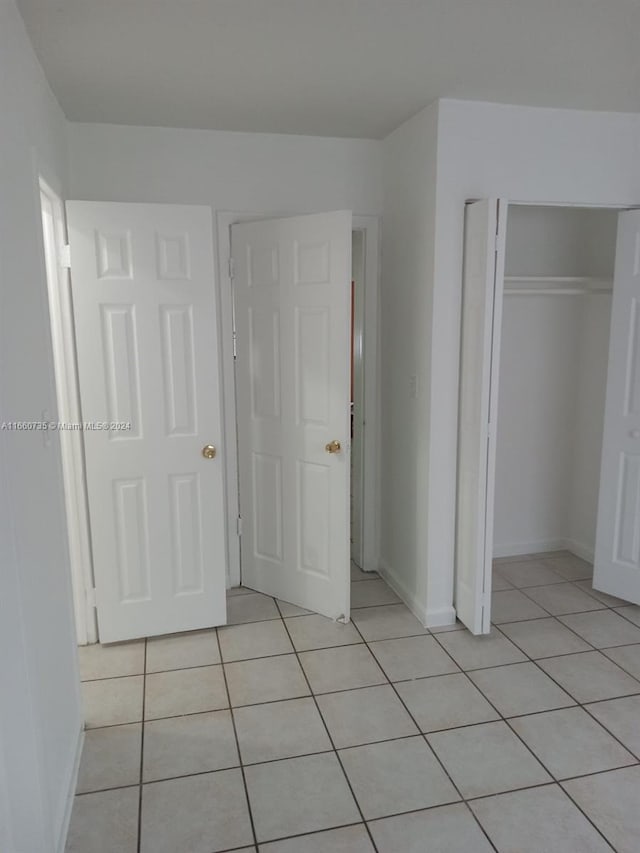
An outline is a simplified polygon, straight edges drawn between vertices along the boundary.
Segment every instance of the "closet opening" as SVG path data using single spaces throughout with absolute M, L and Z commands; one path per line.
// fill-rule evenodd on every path
M 590 599 L 580 597 L 580 591 L 598 599 L 602 594 L 592 589 L 592 574 L 595 550 L 610 339 L 612 299 L 618 211 L 609 209 L 508 205 L 500 349 L 495 468 L 495 490 L 493 536 L 494 575 L 492 621 L 499 623 L 538 614 L 538 605 L 553 612 L 588 609 Z M 511 587 L 526 591 L 527 600 L 504 593 Z

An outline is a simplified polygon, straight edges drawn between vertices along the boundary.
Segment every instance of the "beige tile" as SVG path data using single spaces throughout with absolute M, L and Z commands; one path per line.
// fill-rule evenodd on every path
M 140 783 L 140 765 L 141 757 L 142 725 L 138 723 L 90 730 L 85 733 L 76 791 L 80 794 L 112 788 L 134 785 Z
M 66 853 L 137 853 L 139 791 L 139 787 L 128 787 L 82 795 L 75 798 L 65 850 Z
M 418 734 L 418 730 L 393 689 L 387 685 L 378 686 L 322 695 L 318 697 L 318 705 L 336 747 L 341 748 Z
M 186 714 L 197 713 L 226 708 L 228 703 L 222 670 L 222 666 L 218 665 L 150 674 L 146 678 L 145 701 L 145 719 L 149 720 Z
M 495 568 L 492 575 L 492 585 L 491 587 L 493 591 L 500 591 L 504 590 L 513 589 L 513 585 L 506 580 L 500 575 Z
M 239 762 L 231 715 L 228 709 L 151 721 L 145 723 L 143 781 L 147 782 L 198 773 L 205 773 L 237 766 Z
M 604 654 L 632 676 L 640 680 L 640 644 L 632 645 L 602 650 Z
M 510 721 L 513 728 L 556 779 L 564 779 L 580 775 L 599 772 L 634 763 L 635 758 L 581 708 L 571 708 L 516 718 Z
M 429 850 L 435 853 L 492 853 L 493 849 L 466 806 L 459 803 L 377 820 L 370 822 L 369 826 L 379 853 L 424 853 Z
M 249 764 L 293 757 L 332 749 L 332 745 L 314 701 L 310 697 L 237 708 L 234 713 L 236 727 L 243 763 Z
M 221 627 L 219 631 L 220 644 L 223 660 L 227 662 L 285 654 L 294 652 L 286 630 L 281 620 L 268 621 Z
M 628 605 L 616 608 L 616 612 L 621 616 L 635 624 L 640 626 L 640 606 L 636 605 Z
M 368 580 L 374 580 L 380 577 L 377 572 L 372 572 L 364 571 L 354 564 L 352 562 L 351 567 L 351 580 L 352 582 Z
M 611 849 L 585 817 L 557 785 L 549 785 L 528 790 L 516 791 L 473 801 L 469 805 L 500 853 L 540 853 L 545 850 L 551 853 L 612 853 Z
M 145 663 L 145 640 L 105 645 L 95 644 L 78 647 L 80 674 L 81 681 L 143 674 Z
M 375 659 L 364 645 L 354 645 L 300 653 L 300 660 L 314 693 L 321 693 L 375 685 L 385 683 L 386 679 Z
M 232 706 L 237 706 L 288 699 L 309 695 L 310 691 L 295 655 L 283 656 L 225 664 L 225 669 Z
M 594 651 L 540 660 L 539 665 L 557 682 L 579 702 L 583 703 L 618 697 L 630 694 L 640 693 L 640 683 L 626 673 L 600 652 Z
M 364 823 L 332 830 L 325 831 L 260 845 L 260 853 L 375 853 Z
M 229 625 L 276 619 L 281 617 L 273 598 L 259 593 L 232 596 L 227 602 L 227 620 Z
M 467 798 L 483 796 L 545 783 L 552 780 L 549 775 L 504 722 L 492 722 L 485 724 L 436 733 L 428 735 L 428 740 L 463 796 Z
M 358 802 L 366 820 L 373 819 L 457 801 L 459 796 L 422 737 L 415 737 L 341 750 L 340 757 Z
M 467 631 L 454 632 L 438 636 L 439 641 L 462 669 L 468 670 L 524 661 L 525 657 L 507 638 L 494 629 L 489 635 L 481 636 L 475 636 Z
M 640 767 L 637 766 L 565 782 L 563 786 L 608 840 L 618 853 L 637 853 L 640 834 Z
M 590 643 L 597 648 L 602 648 L 640 643 L 640 628 L 633 625 L 611 610 L 605 610 L 559 617 L 562 622 Z
M 253 838 L 241 772 L 238 768 L 213 773 L 191 776 L 144 785 L 142 797 L 141 838 L 141 853 L 212 853 L 251 844 Z
M 530 714 L 575 705 L 574 700 L 533 663 L 526 662 L 470 672 L 469 676 L 481 691 L 503 716 L 508 717 L 517 715 Z
M 220 663 L 220 658 L 216 634 L 216 629 L 202 631 L 197 631 L 163 637 L 152 638 L 148 640 L 147 651 L 147 663 L 146 672 L 150 673 L 189 667 L 205 666 Z
M 391 681 L 399 681 L 445 674 L 459 671 L 458 667 L 433 637 L 425 635 L 414 637 L 377 641 L 370 644 L 370 649 L 386 674 Z
M 237 586 L 235 587 L 227 588 L 226 593 L 227 599 L 234 597 L 238 595 L 244 595 L 252 593 L 256 591 L 244 586 Z
M 345 624 L 339 623 L 317 614 L 313 614 L 305 616 L 285 619 L 285 621 L 294 645 L 298 651 L 302 651 L 353 644 L 362 643 L 362 638 L 351 623 Z
M 135 722 L 142 720 L 143 676 L 133 676 L 96 681 L 83 682 L 82 690 L 86 729 Z
M 593 565 L 572 554 L 568 554 L 563 556 L 556 556 L 545 558 L 544 562 L 556 572 L 561 575 L 569 581 L 581 580 L 591 578 L 593 573 Z
M 600 591 L 593 588 L 591 579 L 584 580 L 579 580 L 574 582 L 576 586 L 585 592 L 603 603 L 609 607 L 616 607 L 625 604 L 624 601 L 606 593 Z
M 526 654 L 534 659 L 574 653 L 584 651 L 588 651 L 592 648 L 584 641 L 554 618 L 512 623 L 501 626 L 501 631 L 505 634 Z
M 351 590 L 351 608 L 357 608 L 397 603 L 401 600 L 382 579 L 376 579 L 366 584 L 354 584 Z
M 587 705 L 586 708 L 601 724 L 624 744 L 636 757 L 640 756 L 640 695 L 620 698 Z
M 276 599 L 282 617 L 290 617 L 309 614 L 312 612 L 289 602 L 284 601 L 280 599 Z
M 360 816 L 337 758 L 333 752 L 249 766 L 245 769 L 247 787 L 258 841 L 262 842 L 298 834 L 313 832 L 360 821 Z
M 515 589 L 511 590 L 493 592 L 491 598 L 491 621 L 496 624 L 540 618 L 544 618 L 548 614 L 543 609 L 520 591 Z
M 354 609 L 351 614 L 352 620 L 367 642 L 429 633 L 403 603 L 372 608 Z
M 503 578 L 516 588 L 525 588 L 563 582 L 564 578 L 540 560 L 528 560 L 511 563 L 500 564 L 496 571 Z
M 491 706 L 466 676 L 461 673 L 398 683 L 395 687 L 422 731 L 427 732 L 474 724 L 499 719 L 499 714 Z
M 558 615 L 602 609 L 606 606 L 570 582 L 526 589 L 527 595 L 552 615 Z

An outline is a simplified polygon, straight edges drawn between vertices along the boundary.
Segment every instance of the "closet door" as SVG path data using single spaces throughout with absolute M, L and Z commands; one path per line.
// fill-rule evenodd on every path
M 613 295 L 609 359 L 593 585 L 597 589 L 640 605 L 640 210 L 622 212 L 619 217 Z
M 505 200 L 487 199 L 466 206 L 462 309 L 458 451 L 456 541 L 456 581 L 455 604 L 458 617 L 473 634 L 487 634 L 490 629 L 491 578 L 493 548 L 493 523 L 496 437 L 494 428 L 497 412 L 500 339 L 501 327 L 507 204 Z

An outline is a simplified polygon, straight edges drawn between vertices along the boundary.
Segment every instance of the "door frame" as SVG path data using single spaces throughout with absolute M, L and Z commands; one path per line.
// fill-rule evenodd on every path
M 42 254 L 47 286 L 58 422 L 80 424 L 82 419 L 78 379 L 69 261 L 64 255 L 67 245 L 66 215 L 63 199 L 39 173 L 38 209 L 42 213 L 42 197 L 50 204 L 53 223 L 52 242 L 47 241 L 42 227 Z M 69 558 L 77 643 L 84 645 L 98 642 L 98 634 L 94 594 L 94 577 L 84 458 L 84 441 L 82 429 L 58 430 L 62 468 Z M 43 412 L 43 420 L 53 420 L 47 414 Z M 52 442 L 46 431 L 45 441 Z
M 377 571 L 379 566 L 378 524 L 379 502 L 379 355 L 380 217 L 354 214 L 352 230 L 363 232 L 365 248 L 364 305 L 364 401 L 363 454 L 365 475 L 371 486 L 362 490 L 363 568 L 367 571 Z M 225 463 L 228 545 L 227 587 L 238 586 L 241 581 L 241 561 L 238 523 L 239 509 L 237 420 L 235 382 L 234 347 L 234 315 L 231 270 L 231 226 L 238 223 L 262 219 L 301 215 L 317 211 L 293 212 L 269 211 L 249 212 L 221 211 L 217 213 L 217 246 L 218 258 L 223 382 L 224 440 L 227 449 Z

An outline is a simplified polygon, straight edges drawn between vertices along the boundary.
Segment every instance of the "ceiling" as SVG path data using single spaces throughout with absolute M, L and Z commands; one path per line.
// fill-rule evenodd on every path
M 543 106 L 640 112 L 640 0 L 17 0 L 39 59 L 68 119 L 78 121 L 355 137 L 381 138 L 438 96 Z

